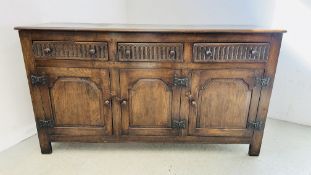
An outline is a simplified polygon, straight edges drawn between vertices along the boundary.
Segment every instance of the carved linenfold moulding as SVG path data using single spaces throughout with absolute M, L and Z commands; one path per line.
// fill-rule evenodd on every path
M 118 43 L 118 52 L 117 54 L 119 61 L 138 61 L 157 62 L 183 62 L 183 44 L 179 43 Z
M 193 58 L 194 62 L 267 62 L 269 55 L 270 44 L 268 43 L 196 43 L 193 47 Z
M 34 41 L 32 47 L 34 57 L 39 58 L 44 58 L 65 59 L 93 59 L 108 60 L 108 47 L 106 42 L 81 42 L 59 41 Z

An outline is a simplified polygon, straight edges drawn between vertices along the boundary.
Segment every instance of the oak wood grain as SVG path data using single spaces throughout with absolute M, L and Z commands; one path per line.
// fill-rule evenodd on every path
M 257 101 L 254 100 L 252 94 L 258 94 L 260 89 L 257 88 L 255 77 L 260 76 L 263 72 L 263 70 L 233 69 L 219 69 L 215 70 L 195 70 L 192 75 L 192 80 L 191 91 L 192 99 L 191 110 L 189 122 L 189 130 L 191 135 L 200 135 L 209 136 L 209 130 L 214 129 L 246 129 L 248 121 L 250 117 L 249 115 L 254 113 L 254 111 L 258 105 L 258 98 L 255 97 Z
M 173 80 L 174 76 L 180 74 L 180 71 L 176 70 L 162 69 L 121 69 L 120 73 L 121 95 L 120 99 L 126 99 L 127 104 L 122 105 L 122 126 L 123 134 L 132 134 L 140 132 L 139 135 L 144 131 L 146 136 L 150 134 L 155 135 L 163 133 L 164 135 L 178 133 L 172 127 L 172 120 L 179 120 L 179 105 L 180 91 L 173 86 Z M 150 130 L 154 130 L 155 127 L 159 131 L 163 130 L 163 132 L 155 133 L 147 131 Z M 135 132 L 131 132 L 132 129 L 140 129 Z
M 259 129 L 248 127 L 248 123 L 257 122 L 265 123 L 283 34 L 286 30 L 244 26 L 174 26 L 95 24 L 46 24 L 35 26 L 16 27 L 19 32 L 37 127 L 41 153 L 52 153 L 51 141 L 88 142 L 166 142 L 189 143 L 237 143 L 250 144 L 249 155 L 254 156 L 259 155 L 262 142 L 264 125 Z M 47 83 L 33 83 L 31 77 L 35 75 L 47 77 Z M 43 121 L 54 121 L 54 126 L 45 127 L 39 124 Z M 188 80 L 186 84 L 174 84 L 174 78 Z M 265 77 L 271 78 L 266 86 L 260 82 Z

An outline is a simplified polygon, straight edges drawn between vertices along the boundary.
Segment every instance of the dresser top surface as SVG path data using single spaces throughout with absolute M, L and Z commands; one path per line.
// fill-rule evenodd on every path
M 14 28 L 17 30 L 41 30 L 64 31 L 95 31 L 118 32 L 170 32 L 191 33 L 283 33 L 287 30 L 277 28 L 254 26 L 225 25 L 222 26 L 218 25 L 166 25 L 144 24 L 120 24 L 98 23 L 45 23 L 41 24 L 28 26 L 18 26 Z

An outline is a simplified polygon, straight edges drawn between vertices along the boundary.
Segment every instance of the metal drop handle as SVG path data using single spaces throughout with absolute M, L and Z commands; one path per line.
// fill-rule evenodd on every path
M 125 56 L 126 58 L 130 58 L 131 56 L 131 51 L 129 50 L 125 50 Z
M 96 54 L 96 50 L 93 48 L 89 50 L 89 54 L 91 55 L 95 55 Z
M 205 53 L 207 57 L 208 57 L 212 56 L 212 52 L 209 50 L 208 49 Z
M 43 50 L 45 54 L 49 54 L 53 51 L 48 47 L 44 49 Z
M 252 49 L 251 48 L 250 53 L 252 56 L 253 56 L 257 54 L 258 52 L 256 50 Z
M 169 56 L 175 58 L 176 54 L 177 53 L 173 50 L 170 50 L 169 52 Z

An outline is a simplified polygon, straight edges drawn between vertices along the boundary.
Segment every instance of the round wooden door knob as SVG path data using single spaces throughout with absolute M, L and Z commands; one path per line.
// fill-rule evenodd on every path
M 123 99 L 122 101 L 121 99 L 121 105 L 126 105 L 127 104 L 127 100 Z
M 106 100 L 104 103 L 107 105 L 110 105 L 111 101 L 110 103 L 110 100 Z
M 196 105 L 196 101 L 195 100 L 191 100 L 191 103 L 194 107 Z

